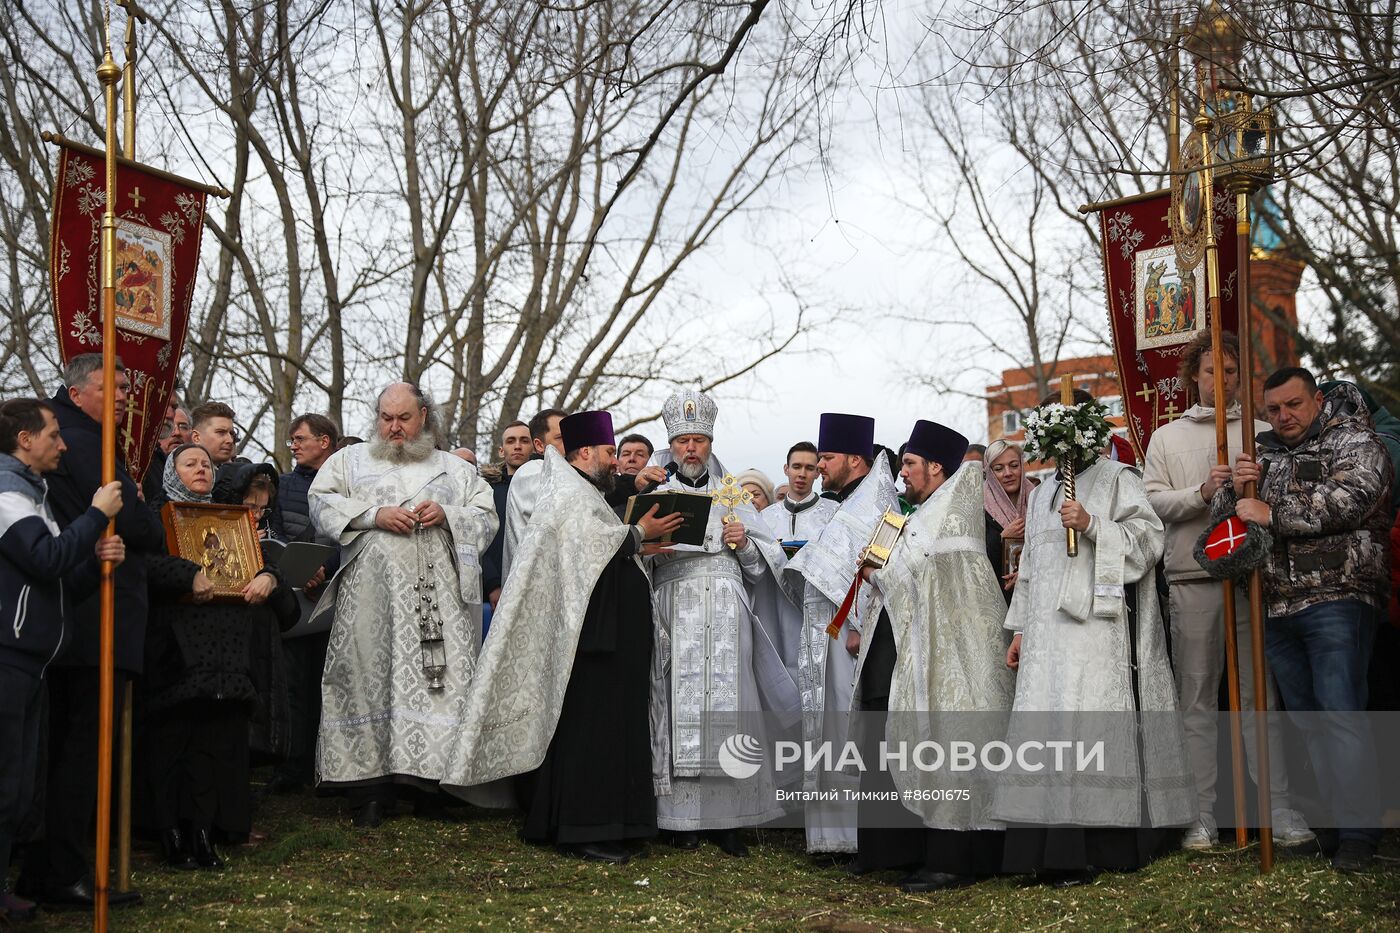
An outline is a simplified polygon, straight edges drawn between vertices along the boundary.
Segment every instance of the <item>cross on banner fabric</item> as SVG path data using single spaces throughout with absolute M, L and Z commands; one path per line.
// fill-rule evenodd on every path
M 198 263 L 206 193 L 163 174 L 155 174 L 127 161 L 117 164 L 116 351 L 124 363 L 131 384 L 125 421 L 119 425 L 118 452 L 133 477 L 140 481 L 148 468 L 175 381 L 187 328 Z M 101 258 L 101 222 L 105 207 L 105 166 L 101 154 L 60 143 L 50 247 L 50 286 L 61 357 L 65 365 L 73 356 L 102 350 Z
M 1153 431 L 1180 416 L 1189 406 L 1187 389 L 1178 375 L 1181 359 L 1192 337 L 1210 327 L 1207 315 L 1206 265 L 1204 257 L 1189 274 L 1179 271 L 1168 220 L 1171 192 L 1165 189 L 1098 209 L 1108 315 L 1129 437 L 1141 461 Z M 1217 185 L 1213 202 L 1218 249 L 1222 321 L 1225 331 L 1238 331 L 1235 197 L 1226 189 Z

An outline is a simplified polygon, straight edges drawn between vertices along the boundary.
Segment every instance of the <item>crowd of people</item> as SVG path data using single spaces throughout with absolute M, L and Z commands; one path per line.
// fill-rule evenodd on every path
M 830 412 L 787 452 L 778 486 L 757 468 L 730 474 L 713 449 L 720 409 L 704 392 L 678 391 L 663 406 L 665 442 L 615 433 L 609 412 L 547 410 L 503 427 L 492 463 L 451 444 L 431 399 L 416 385 L 394 383 L 378 393 L 365 441 L 312 412 L 289 424 L 290 473 L 239 457 L 238 413 L 226 403 L 170 404 L 154 461 L 139 483 L 119 462 L 117 482 L 101 484 L 102 357 L 75 356 L 53 397 L 0 403 L 0 914 L 21 920 L 41 904 L 91 906 L 98 722 L 99 560 L 115 564 L 116 710 L 134 685 L 134 822 L 170 870 L 220 869 L 231 845 L 258 844 L 254 768 L 260 793 L 341 793 L 353 824 L 370 829 L 409 805 L 422 818 L 461 802 L 516 811 L 522 839 L 587 859 L 624 863 L 655 843 L 748 855 L 749 828 L 801 820 L 808 851 L 861 873 L 899 869 L 904 891 L 938 890 L 1009 872 L 1064 886 L 1140 867 L 1169 848 L 1218 846 L 1217 727 L 1227 616 L 1238 627 L 1242 704 L 1253 705 L 1247 587 L 1236 585 L 1233 615 L 1198 552 L 1201 535 L 1228 513 L 1267 533 L 1262 559 L 1269 708 L 1333 713 L 1368 709 L 1371 654 L 1399 624 L 1392 552 L 1400 545 L 1393 496 L 1400 424 L 1351 383 L 1318 383 L 1307 369 L 1281 369 L 1266 380 L 1256 450 L 1241 449 L 1239 347 L 1227 334 L 1219 375 L 1207 340 L 1191 344 L 1181 370 L 1195 405 L 1153 434 L 1140 469 L 1119 439 L 1072 464 L 1076 495 L 1066 496 L 1066 463 L 1032 478 L 1020 446 L 1004 439 L 983 447 L 935 420 L 916 421 L 897 450 L 876 444 L 873 417 Z M 1380 838 L 1377 750 L 1357 716 L 1307 730 L 1306 754 L 1328 818 L 1305 818 L 1277 733 L 1268 744 L 1275 844 L 1329 854 L 1336 870 L 1366 869 Z M 870 764 L 894 745 L 931 746 L 955 734 L 1023 750 L 1047 732 L 1041 716 L 1126 715 L 1095 729 L 1127 740 L 1133 753 L 1100 771 L 981 768 L 966 776 L 909 767 L 782 766 L 774 745 L 856 747 Z M 261 570 L 181 552 L 169 528 L 180 511 L 211 503 L 245 510 L 263 545 Z M 323 544 L 320 567 L 290 580 L 280 545 Z M 1231 464 L 1217 466 L 1216 406 L 1228 414 Z M 895 529 L 876 560 L 867 546 L 880 526 Z M 128 383 L 119 365 L 115 409 L 121 423 Z

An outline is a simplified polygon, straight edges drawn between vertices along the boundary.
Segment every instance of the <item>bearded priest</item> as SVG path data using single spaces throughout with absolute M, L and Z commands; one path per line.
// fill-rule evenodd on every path
M 516 549 L 515 571 L 506 581 L 468 698 L 466 724 L 450 755 L 448 789 L 473 802 L 477 785 L 533 771 L 521 802 L 525 813 L 522 838 L 592 860 L 625 863 L 657 831 L 649 711 L 653 638 L 650 586 L 639 557 L 666 550 L 650 543 L 681 526 L 681 514 L 656 519 L 654 508 L 632 525 L 622 524 L 603 494 L 613 489 L 616 450 L 610 413 L 591 410 L 567 416 L 559 423 L 566 456 L 547 448 L 532 520 Z
M 464 726 L 465 699 L 483 634 L 479 554 L 490 544 L 498 525 L 491 488 L 469 463 L 436 448 L 442 436 L 438 412 L 426 394 L 414 385 L 396 382 L 378 395 L 373 441 L 345 448 L 328 458 L 308 490 L 309 512 L 318 532 L 342 545 L 341 569 L 321 597 L 316 612 L 335 611 L 322 683 L 322 710 L 317 752 L 318 779 L 325 785 L 346 788 L 357 826 L 376 826 L 393 806 L 394 781 L 433 791 L 443 776 L 452 736 Z
M 814 747 L 827 743 L 840 750 L 847 740 L 862 622 L 880 614 L 877 591 L 862 586 L 834 639 L 828 632 L 854 582 L 859 555 L 887 510 L 898 510 L 898 494 L 884 453 L 875 454 L 874 420 L 866 416 L 826 412 L 820 416 L 818 454 L 813 458 L 832 497 L 819 499 L 811 511 L 831 510 L 812 539 L 789 561 L 784 576 L 801 609 L 796 646 L 797 678 L 803 701 L 803 739 Z M 804 820 L 808 853 L 855 854 L 857 847 L 856 777 L 830 769 L 811 768 L 804 773 L 804 790 L 815 793 L 805 803 Z
M 710 508 L 702 545 L 674 544 L 672 553 L 652 557 L 656 634 L 653 699 L 656 716 L 658 824 L 679 848 L 696 848 L 704 830 L 723 851 L 734 856 L 748 855 L 738 830 L 782 817 L 774 765 L 766 757 L 752 764 L 752 772 L 736 777 L 731 757 L 736 747 L 769 748 L 769 732 L 797 728 L 801 698 L 780 650 L 778 603 L 784 598 L 779 583 L 786 559 L 779 543 L 756 509 L 735 497 L 733 511 L 716 501 Z M 639 475 L 636 483 L 657 482 L 660 489 L 724 495 L 725 470 L 711 451 L 717 407 L 704 393 L 688 390 L 672 395 L 661 409 L 670 442 Z
M 866 718 L 859 723 L 892 748 L 912 748 L 963 741 L 978 747 L 1002 740 L 1014 693 L 1014 678 L 1004 665 L 1006 642 L 1001 632 L 1006 608 L 998 581 L 985 555 L 983 473 L 981 462 L 963 463 L 969 440 L 945 425 L 922 419 L 915 424 L 901 458 L 906 501 L 913 507 L 884 567 L 862 571 L 882 597 L 886 611 L 867 626 L 859 683 L 859 699 Z M 912 867 L 900 887 L 913 893 L 961 886 L 1001 871 L 1003 834 L 1000 825 L 988 816 L 991 784 L 978 772 L 927 771 L 916 768 L 893 768 L 889 775 L 867 773 L 867 778 L 883 780 L 885 787 L 862 786 L 862 790 L 897 790 L 903 808 L 919 818 L 901 829 L 898 808 L 862 808 L 884 825 L 861 825 L 860 862 L 866 868 Z

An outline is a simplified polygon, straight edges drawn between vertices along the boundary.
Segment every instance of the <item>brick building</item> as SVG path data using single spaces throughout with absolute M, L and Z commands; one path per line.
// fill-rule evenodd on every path
M 1025 436 L 1022 421 L 1025 413 L 1039 404 L 1043 395 L 1031 371 L 1025 368 L 1003 370 L 1001 383 L 986 387 L 989 442 L 1002 439 L 1022 444 Z M 1117 374 L 1112 355 L 1065 359 L 1051 365 L 1047 381 L 1051 392 L 1057 392 L 1062 374 L 1073 374 L 1075 387 L 1086 390 L 1107 407 L 1117 434 L 1124 431 L 1124 411 Z M 1025 470 L 1033 475 L 1048 471 L 1054 465 L 1028 462 Z

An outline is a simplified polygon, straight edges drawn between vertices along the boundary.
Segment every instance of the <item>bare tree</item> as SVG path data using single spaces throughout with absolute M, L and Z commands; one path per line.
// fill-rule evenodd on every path
M 387 5 L 375 0 L 223 0 L 204 7 L 153 0 L 143 43 L 140 153 L 156 162 L 221 183 L 235 195 L 207 212 L 206 271 L 188 334 L 185 395 L 233 400 L 252 444 L 286 461 L 278 441 L 299 409 L 327 410 L 342 423 L 371 387 L 396 376 L 433 385 L 465 443 L 538 405 L 654 407 L 657 380 L 724 382 L 789 348 L 818 321 L 799 293 L 735 354 L 720 335 L 691 325 L 702 313 L 706 283 L 687 271 L 724 224 L 758 207 L 775 180 L 804 163 L 814 84 L 792 69 L 794 37 L 783 19 L 764 19 L 768 0 L 737 4 L 714 0 L 420 3 Z M 24 6 L 0 15 L 0 35 L 12 52 L 0 68 L 7 99 L 2 156 L 16 171 L 0 182 L 0 233 L 11 247 L 4 288 L 10 297 L 0 352 L 20 362 L 27 391 L 48 381 L 54 364 L 44 288 L 51 159 L 35 141 L 41 127 L 99 129 L 90 74 L 102 47 L 101 25 L 86 5 L 58 5 L 40 16 Z
M 1400 336 L 1400 273 L 1394 224 L 1400 180 L 1395 117 L 1400 96 L 1400 11 L 1395 4 L 1234 1 L 1215 4 L 1207 18 L 1227 16 L 1245 30 L 1243 58 L 1227 46 L 1209 54 L 1226 77 L 1221 89 L 1244 88 L 1275 104 L 1282 127 L 1273 207 L 1257 212 L 1284 253 L 1302 259 L 1316 284 L 1321 312 L 1296 331 L 1300 346 L 1320 369 L 1358 379 L 1391 405 L 1400 403 L 1400 371 L 1393 349 Z M 1141 4 L 1087 4 L 1048 0 L 1033 5 L 1005 2 L 951 7 L 931 24 L 949 48 L 944 74 L 971 98 L 1005 102 L 1028 119 L 1004 120 L 1009 140 L 1046 179 L 1067 216 L 1080 204 L 1165 185 L 1167 57 L 1202 13 L 1199 4 L 1162 0 Z M 1200 106 L 1189 78 L 1184 84 L 1183 110 L 1189 116 Z
M 1058 360 L 1068 351 L 1103 347 L 1103 328 L 1097 326 L 1101 304 L 1080 294 L 1075 267 L 1085 249 L 1074 228 L 1080 225 L 1056 209 L 1057 197 L 1064 197 L 1059 180 L 1032 164 L 1022 144 L 1021 122 L 1028 116 L 999 94 L 974 111 L 959 88 L 924 82 L 903 126 L 915 167 L 912 199 L 905 199 L 907 208 L 929 219 L 935 232 L 932 248 L 953 260 L 939 268 L 942 279 L 961 273 L 964 298 L 913 311 L 913 319 L 936 330 L 960 333 L 971 342 L 963 345 L 973 360 L 993 360 L 1027 372 L 1042 396 L 1049 391 Z M 976 390 L 967 386 L 968 369 L 940 367 L 917 374 L 933 390 L 984 399 L 983 386 L 1001 381 L 1000 373 L 983 366 Z

